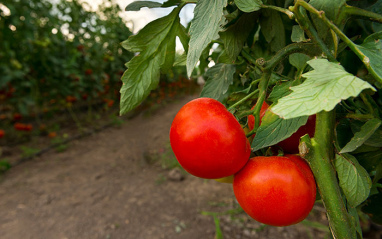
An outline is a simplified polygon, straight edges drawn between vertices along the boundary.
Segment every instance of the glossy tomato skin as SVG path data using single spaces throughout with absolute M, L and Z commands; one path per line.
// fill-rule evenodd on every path
M 243 169 L 234 176 L 233 188 L 236 199 L 247 214 L 257 221 L 268 225 L 277 226 L 287 226 L 295 224 L 305 219 L 311 210 L 314 204 L 316 196 L 316 184 L 312 173 L 308 165 L 303 159 L 298 156 L 292 155 L 286 155 L 284 156 L 274 156 L 268 157 L 262 156 L 251 158 Z
M 269 108 L 269 105 L 264 101 L 260 110 L 260 122 L 261 124 L 261 120 L 265 114 L 267 109 Z M 255 122 L 255 117 L 253 115 L 249 115 L 248 118 L 248 126 L 250 130 L 253 130 Z M 255 106 L 254 105 L 251 109 L 253 110 Z
M 181 108 L 173 120 L 170 131 L 170 140 L 171 146 L 176 157 L 181 166 L 188 172 L 193 175 L 201 178 L 214 179 L 226 177 L 232 175 L 240 170 L 246 163 L 249 159 L 250 153 L 250 145 L 241 126 L 234 116 L 219 101 L 209 98 L 199 98 L 189 102 Z

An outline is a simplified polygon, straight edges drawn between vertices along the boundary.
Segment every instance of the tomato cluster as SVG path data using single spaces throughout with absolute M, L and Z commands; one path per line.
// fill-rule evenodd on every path
M 314 204 L 316 196 L 316 186 L 313 174 L 309 166 L 304 159 L 296 155 L 274 156 L 257 156 L 250 159 L 251 153 L 250 144 L 241 126 L 234 116 L 219 101 L 208 98 L 198 98 L 188 103 L 181 108 L 173 120 L 170 131 L 170 143 L 178 162 L 186 171 L 195 176 L 208 179 L 215 179 L 220 182 L 233 183 L 233 188 L 236 199 L 247 214 L 256 220 L 262 223 L 275 226 L 288 226 L 299 222 L 306 218 Z M 296 132 L 297 146 L 294 140 L 285 151 L 292 152 L 298 150 L 298 141 L 301 136 L 307 133 L 312 136 L 305 128 Z M 254 126 L 254 117 L 248 116 L 248 123 L 250 128 Z M 261 109 L 260 114 L 261 118 L 269 106 L 265 103 Z M 307 123 L 316 120 L 314 118 Z

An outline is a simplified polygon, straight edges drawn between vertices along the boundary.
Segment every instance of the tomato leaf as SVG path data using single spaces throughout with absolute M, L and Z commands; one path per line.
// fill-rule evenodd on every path
M 262 15 L 260 19 L 261 32 L 262 32 L 267 42 L 270 44 L 272 51 L 276 52 L 277 51 L 284 47 L 286 43 L 285 32 L 284 24 L 279 12 L 268 9 L 263 9 L 262 11 Z
M 379 151 L 375 151 L 357 154 L 356 156 L 360 164 L 369 172 L 375 171 L 377 167 L 381 162 L 382 164 L 382 150 L 377 150 Z
M 382 147 L 382 127 L 380 126 L 365 142 L 364 144 L 369 146 L 378 147 Z M 363 124 L 361 121 L 352 121 L 351 128 L 353 132 L 357 132 L 360 131 Z
M 368 173 L 364 168 L 360 165 L 355 157 L 349 154 L 345 154 L 341 155 L 336 155 L 335 160 L 335 167 L 338 174 L 339 184 L 343 191 L 349 204 L 353 207 L 357 206 L 368 198 L 370 191 L 372 183 Z
M 180 24 L 178 14 L 180 10 L 179 8 L 175 8 L 170 14 L 154 21 L 145 26 L 137 35 L 132 36 L 121 44 L 127 50 L 140 53 L 126 64 L 128 68 L 122 77 L 123 84 L 120 91 L 121 92 L 120 115 L 124 114 L 136 107 L 139 104 L 147 97 L 151 90 L 155 89 L 159 83 L 160 71 L 168 69 L 172 67 L 175 57 L 175 39 L 178 28 Z
M 301 53 L 295 53 L 290 55 L 289 56 L 289 60 L 290 64 L 294 66 L 299 70 L 303 70 L 303 69 L 306 65 L 307 62 L 311 59 L 308 55 Z
M 289 137 L 298 130 L 301 126 L 306 124 L 308 116 L 304 116 L 286 120 L 279 117 L 275 114 L 268 110 L 262 119 L 262 122 L 257 131 L 251 146 L 254 152 L 255 151 L 268 146 L 274 145 L 283 140 Z
M 292 28 L 291 38 L 292 42 L 305 42 L 308 40 L 305 37 L 305 35 L 304 30 L 299 26 L 301 25 L 294 25 Z
M 150 1 L 135 1 L 126 6 L 125 11 L 138 11 L 142 8 L 144 7 L 151 8 L 157 8 L 162 6 L 162 3 Z
M 238 19 L 236 23 L 235 23 L 229 27 L 224 31 L 220 33 L 221 38 L 224 44 L 224 47 L 228 56 L 229 56 L 231 63 L 235 62 L 237 57 L 240 53 L 244 44 L 246 41 L 249 35 L 252 31 L 255 25 L 258 14 L 256 13 L 252 13 L 248 14 L 244 14 Z
M 259 11 L 257 10 L 261 9 L 262 4 L 263 4 L 261 0 L 235 0 L 235 3 L 238 8 L 242 11 L 244 12 L 248 12 Z
M 355 150 L 369 139 L 378 128 L 381 124 L 381 120 L 375 118 L 375 119 L 368 120 L 361 128 L 359 132 L 355 133 L 354 137 L 344 146 L 340 152 L 341 153 L 353 152 Z
M 227 0 L 199 0 L 196 5 L 194 12 L 194 17 L 191 22 L 190 31 L 189 30 L 190 36 L 189 49 L 187 57 L 187 75 L 191 76 L 192 72 L 198 61 L 203 51 L 211 41 L 216 39 L 219 37 L 218 33 L 221 29 L 222 22 L 224 21 L 223 12 L 223 8 L 227 5 Z
M 201 93 L 201 97 L 205 97 L 212 98 L 218 100 L 222 102 L 224 95 L 228 90 L 229 86 L 233 83 L 233 76 L 236 70 L 235 65 L 220 63 L 210 68 L 209 68 L 205 75 L 205 76 L 209 78 L 206 82 Z
M 324 59 L 315 59 L 308 61 L 309 65 L 315 69 L 313 70 L 302 75 L 302 76 L 308 78 L 300 85 L 291 87 L 292 93 L 280 99 L 276 105 L 271 108 L 273 112 L 283 118 L 287 119 L 307 115 L 313 115 L 323 110 L 328 111 L 332 110 L 341 100 L 357 96 L 362 90 L 367 89 L 376 90 L 369 83 L 345 71 L 343 67 L 338 64 L 332 63 Z
M 366 67 L 369 72 L 370 73 L 380 82 L 378 83 L 382 83 L 382 32 L 378 32 L 371 35 L 367 37 L 361 45 L 356 45 L 356 46 L 360 52 L 361 51 L 365 57 L 361 58 L 362 61 Z

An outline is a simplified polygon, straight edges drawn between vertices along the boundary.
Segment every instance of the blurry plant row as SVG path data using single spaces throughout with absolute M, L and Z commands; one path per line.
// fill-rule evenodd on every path
M 69 1 L 61 0 L 54 4 L 46 0 L 5 0 L 0 3 L 0 136 L 0 144 L 7 144 L 12 134 L 29 134 L 34 131 L 45 131 L 45 121 L 56 118 L 59 113 L 65 112 L 75 120 L 74 109 L 94 111 L 90 108 L 106 109 L 118 104 L 120 95 L 119 91 L 122 83 L 120 79 L 125 69 L 124 64 L 132 58 L 132 53 L 124 52 L 119 44 L 132 34 L 125 22 L 120 16 L 121 10 L 114 0 L 108 0 L 99 6 L 98 12 L 89 11 L 89 6 L 76 0 Z M 161 100 L 167 95 L 175 94 L 182 86 L 179 75 L 185 70 L 173 68 L 161 80 L 164 88 L 158 90 L 155 102 Z

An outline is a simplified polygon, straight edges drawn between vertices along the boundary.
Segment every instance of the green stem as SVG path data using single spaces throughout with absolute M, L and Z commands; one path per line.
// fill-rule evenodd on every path
M 262 75 L 259 85 L 258 91 L 259 89 L 259 95 L 256 103 L 254 108 L 254 112 L 253 114 L 255 118 L 255 121 L 254 128 L 250 133 L 249 131 L 248 135 L 253 135 L 257 130 L 260 124 L 260 111 L 263 103 L 266 97 L 266 93 L 270 78 L 271 74 L 271 71 L 265 71 Z
M 264 4 L 260 7 L 266 9 L 270 9 L 278 11 L 285 14 L 291 19 L 295 18 L 294 17 L 294 16 L 293 12 L 290 11 L 284 8 L 279 7 L 271 5 L 264 5 Z
M 334 150 L 333 145 L 335 119 L 335 115 L 334 111 L 328 112 L 323 111 L 317 114 L 316 123 L 315 135 L 313 139 L 310 139 L 308 135 L 304 136 L 300 145 L 300 154 L 305 157 L 308 161 L 314 174 L 321 198 L 326 209 L 330 228 L 335 239 L 356 239 L 357 237 L 349 215 L 346 209 L 342 196 L 336 175 L 336 172 L 332 164 Z
M 382 23 L 382 15 L 369 11 L 363 9 L 348 5 L 345 5 L 344 10 L 347 15 L 350 15 L 358 17 L 372 21 Z
M 259 92 L 259 90 L 257 89 L 255 90 L 249 94 L 245 96 L 245 97 L 238 101 L 234 104 L 228 108 L 228 112 L 229 111 L 233 109 L 239 105 L 246 101 L 253 96 Z
M 307 54 L 311 56 L 317 56 L 320 52 L 319 53 L 319 48 L 315 45 L 311 43 L 294 43 L 288 45 L 280 50 L 269 60 L 264 63 L 264 70 L 273 70 L 274 67 L 278 64 L 286 57 L 291 54 L 299 52 L 302 52 Z
M 303 15 L 304 14 L 300 12 L 300 5 L 305 8 L 305 2 L 302 0 L 297 0 L 295 5 L 292 9 L 295 15 L 296 20 L 297 20 L 300 25 L 305 31 L 309 37 L 310 38 L 316 42 L 326 56 L 327 56 L 328 60 L 332 62 L 336 62 L 335 58 L 329 49 L 320 37 L 319 37 L 317 32 L 310 21 L 308 17 Z

